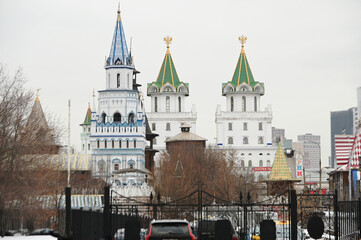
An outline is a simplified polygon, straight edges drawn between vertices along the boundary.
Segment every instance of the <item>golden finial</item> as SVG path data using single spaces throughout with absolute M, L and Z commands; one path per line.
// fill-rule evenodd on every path
M 165 37 L 164 38 L 165 43 L 166 41 L 167 49 L 167 53 L 170 53 L 169 49 L 169 45 L 170 45 L 172 41 L 172 37 L 168 36 L 167 36 Z
M 120 0 L 118 3 L 118 9 L 117 13 L 118 13 L 117 17 L 117 21 L 121 21 L 120 12 Z
M 41 89 L 40 88 L 38 89 L 37 90 L 36 102 L 39 102 L 39 92 Z
M 243 34 L 240 38 L 239 36 L 239 41 L 241 42 L 242 52 L 244 52 L 244 44 L 245 44 L 247 40 L 247 36 L 246 38 Z

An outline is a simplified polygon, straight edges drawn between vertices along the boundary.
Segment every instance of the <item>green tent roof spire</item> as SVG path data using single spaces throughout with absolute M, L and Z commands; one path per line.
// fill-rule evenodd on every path
M 169 47 L 172 41 L 171 37 L 168 36 L 164 38 L 164 42 L 165 41 L 167 46 L 167 50 L 161 67 L 156 81 L 149 84 L 148 85 L 148 89 L 151 85 L 155 84 L 159 91 L 165 84 L 167 84 L 168 83 L 175 87 L 176 91 L 177 91 L 179 86 L 183 84 L 188 88 L 188 84 L 186 84 L 180 81 L 170 52 Z
M 284 152 L 282 145 L 279 143 L 277 151 L 275 157 L 272 167 L 272 168 L 268 181 L 290 181 L 294 180 L 292 177 L 286 158 Z
M 91 125 L 91 112 L 90 103 L 89 103 L 85 119 L 83 123 L 80 125 Z
M 227 85 L 231 84 L 234 89 L 236 89 L 240 84 L 245 83 L 254 89 L 257 85 L 261 85 L 263 89 L 264 88 L 264 84 L 260 82 L 254 80 L 254 78 L 248 61 L 246 55 L 244 47 L 244 45 L 247 39 L 248 38 L 242 35 L 239 39 L 241 43 L 241 52 L 231 81 L 228 82 L 223 84 L 223 88 Z

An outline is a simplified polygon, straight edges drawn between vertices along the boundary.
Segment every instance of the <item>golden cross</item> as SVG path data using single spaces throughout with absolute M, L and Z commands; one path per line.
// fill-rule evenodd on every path
M 167 48 L 169 48 L 169 44 L 170 45 L 172 41 L 172 37 L 168 36 L 166 37 L 164 37 L 164 41 L 166 42 L 167 46 Z
M 242 48 L 243 48 L 245 43 L 246 43 L 247 39 L 247 36 L 246 38 L 243 34 L 240 38 L 239 36 L 239 40 L 241 43 Z

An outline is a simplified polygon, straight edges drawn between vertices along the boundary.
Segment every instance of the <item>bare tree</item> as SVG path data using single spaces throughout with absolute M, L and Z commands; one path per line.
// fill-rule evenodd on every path
M 17 213 L 21 213 L 24 221 L 27 221 L 38 216 L 44 216 L 39 210 L 43 203 L 39 201 L 39 197 L 57 192 L 60 175 L 56 173 L 50 164 L 43 161 L 39 161 L 37 154 L 56 153 L 59 148 L 60 130 L 61 125 L 50 122 L 52 121 L 40 122 L 34 114 L 30 122 L 29 117 L 32 113 L 34 102 L 34 96 L 33 92 L 25 88 L 25 78 L 22 69 L 18 69 L 12 77 L 8 74 L 4 65 L 0 64 L 0 223 L 1 221 L 0 229 L 4 233 L 8 220 Z

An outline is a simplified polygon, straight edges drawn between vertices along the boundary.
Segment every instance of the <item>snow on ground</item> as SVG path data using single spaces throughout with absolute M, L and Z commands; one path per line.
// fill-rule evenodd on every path
M 51 240 L 58 239 L 52 236 L 44 236 L 38 235 L 36 236 L 10 236 L 1 238 L 1 235 L 0 238 L 2 240 L 2 239 L 13 240 L 26 240 L 24 239 L 29 240 Z

